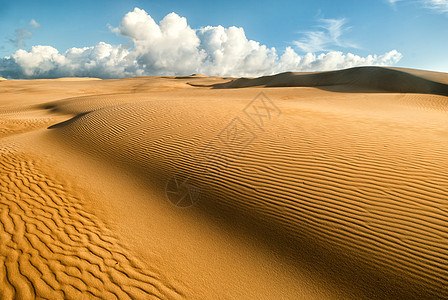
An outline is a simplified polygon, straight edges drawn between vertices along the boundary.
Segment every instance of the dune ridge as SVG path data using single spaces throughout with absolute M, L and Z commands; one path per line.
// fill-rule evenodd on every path
M 357 67 L 353 68 L 335 71 L 310 73 L 297 73 L 289 72 L 268 76 L 264 76 L 257 78 L 241 78 L 233 80 L 228 83 L 215 85 L 216 88 L 239 88 L 260 86 L 273 87 L 323 87 L 342 86 L 347 89 L 343 91 L 350 92 L 350 89 L 358 88 L 354 91 L 383 91 L 401 93 L 420 93 L 427 94 L 448 95 L 448 86 L 447 75 L 443 73 L 434 76 L 428 75 L 437 72 L 419 71 L 410 72 L 405 69 L 396 68 L 372 67 Z M 441 77 L 445 79 L 440 80 Z
M 439 297 L 447 294 L 448 271 L 445 264 L 448 258 L 446 221 L 448 217 L 446 200 L 448 196 L 448 182 L 444 174 L 447 164 L 446 143 L 426 145 L 422 135 L 418 144 L 411 138 L 404 138 L 394 133 L 388 133 L 387 125 L 378 123 L 372 128 L 365 125 L 360 128 L 353 120 L 348 121 L 336 116 L 328 117 L 318 112 L 312 113 L 314 120 L 289 118 L 287 123 L 274 124 L 263 132 L 264 139 L 256 142 L 243 152 L 233 151 L 221 143 L 214 145 L 213 154 L 204 165 L 193 158 L 198 151 L 197 143 L 201 141 L 193 132 L 207 133 L 212 128 L 219 128 L 219 122 L 204 118 L 208 110 L 197 101 L 184 101 L 180 103 L 169 101 L 145 101 L 111 106 L 86 113 L 53 132 L 61 136 L 75 137 L 94 152 L 118 159 L 157 177 L 165 178 L 172 172 L 188 177 L 203 191 L 203 202 L 227 206 L 235 212 L 247 212 L 268 223 L 273 223 L 299 239 L 305 235 L 315 237 L 324 245 L 337 248 L 339 252 L 346 252 L 371 268 L 380 266 L 386 272 L 399 277 L 406 273 L 405 278 L 425 291 Z M 228 105 L 215 103 L 212 110 L 220 116 L 227 115 Z M 435 111 L 440 125 L 444 122 L 440 111 Z M 382 109 L 386 110 L 395 97 L 390 97 Z M 185 119 L 188 123 L 179 124 L 174 120 Z M 333 132 L 338 132 L 337 138 L 332 138 Z M 407 133 L 405 126 L 399 132 Z M 196 107 L 193 112 L 187 107 Z
M 97 80 L 102 80 L 101 78 L 89 77 L 60 77 L 62 78 L 46 79 L 37 79 L 35 80 L 44 81 L 50 80 L 53 81 L 80 81 Z

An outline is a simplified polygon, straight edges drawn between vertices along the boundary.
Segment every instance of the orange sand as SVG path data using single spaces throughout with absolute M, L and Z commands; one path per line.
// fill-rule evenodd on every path
M 59 298 L 145 299 L 149 298 L 178 299 L 409 299 L 448 298 L 448 74 L 396 68 L 355 68 L 336 72 L 312 73 L 288 73 L 253 79 L 231 79 L 199 75 L 172 77 L 143 77 L 118 80 L 63 79 L 53 80 L 4 80 L 0 85 L 0 299 Z M 173 176 L 188 183 L 186 190 L 193 205 L 186 208 L 174 206 L 165 192 L 173 188 Z

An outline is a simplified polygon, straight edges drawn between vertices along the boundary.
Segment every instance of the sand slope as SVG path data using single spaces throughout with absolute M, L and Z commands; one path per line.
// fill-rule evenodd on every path
M 57 181 L 39 171 L 32 158 L 16 153 L 3 153 L 0 168 L 2 176 L 0 190 L 2 195 L 0 220 L 2 225 L 1 246 L 0 253 L 2 257 L 0 280 L 3 299 L 30 299 L 36 297 L 59 298 L 94 297 L 128 299 L 143 298 L 154 295 L 160 298 L 170 298 L 179 296 L 175 290 L 166 287 L 157 276 L 156 272 L 149 269 L 131 256 L 119 245 L 111 232 L 107 231 L 97 218 L 84 210 L 79 200 L 67 191 L 63 182 Z
M 416 298 L 448 298 L 448 131 L 445 74 L 402 69 L 372 68 L 355 68 L 347 70 L 314 74 L 282 74 L 254 79 L 207 78 L 199 75 L 175 77 L 144 77 L 131 79 L 69 82 L 8 82 L 8 96 L 0 101 L 3 112 L 0 116 L 1 186 L 1 254 L 5 263 L 1 285 L 6 298 L 35 296 L 50 297 L 86 296 L 91 297 L 146 298 L 148 294 L 160 298 L 353 298 Z M 173 176 L 187 181 L 197 194 L 195 206 L 183 210 L 170 204 L 164 191 Z M 103 171 L 101 165 L 113 167 L 121 171 Z M 19 88 L 26 85 L 30 95 Z

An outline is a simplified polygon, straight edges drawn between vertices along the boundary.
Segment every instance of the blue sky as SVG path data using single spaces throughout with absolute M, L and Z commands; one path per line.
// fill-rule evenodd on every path
M 26 66 L 23 51 L 12 60 L 11 55 L 22 49 L 31 54 L 32 46 L 41 45 L 50 46 L 63 56 L 66 51 L 72 48 L 93 47 L 99 43 L 127 48 L 120 56 L 122 61 L 124 56 L 129 61 L 116 74 L 138 75 L 179 74 L 196 70 L 213 75 L 256 75 L 284 70 L 289 67 L 294 71 L 329 68 L 369 64 L 389 64 L 397 66 L 448 72 L 448 0 L 366 0 L 327 1 L 323 0 L 301 1 L 115 1 L 8 1 L 0 0 L 0 71 L 0 77 L 53 77 L 57 75 L 98 75 L 104 77 L 105 69 L 99 70 L 99 64 L 113 63 L 114 59 L 98 62 L 94 71 L 90 66 L 97 56 L 85 53 L 79 59 L 85 66 L 76 70 L 61 65 L 55 54 L 49 59 L 42 51 L 53 51 L 49 48 L 36 50 L 32 53 L 43 61 L 40 66 L 30 66 L 31 55 Z M 254 71 L 253 64 L 247 63 L 244 69 L 236 69 L 237 61 L 223 63 L 204 45 L 203 37 L 198 34 L 201 46 L 196 46 L 194 36 L 186 49 L 178 49 L 171 54 L 181 52 L 189 57 L 196 55 L 195 61 L 178 69 L 169 63 L 159 64 L 154 60 L 160 59 L 159 53 L 168 53 L 164 40 L 149 41 L 145 44 L 138 41 L 136 28 L 119 27 L 125 15 L 137 7 L 144 12 L 129 17 L 148 16 L 158 23 L 171 12 L 184 19 L 193 31 L 211 25 L 214 29 L 206 34 L 218 36 L 217 26 L 243 28 L 247 40 L 253 40 L 269 49 L 275 48 L 276 58 L 272 58 L 273 52 L 266 52 L 260 63 L 271 64 L 269 68 Z M 339 51 L 338 63 L 318 64 L 318 55 Z M 298 57 L 294 63 L 280 60 L 287 48 L 291 48 Z M 252 49 L 244 55 L 244 61 L 256 62 L 253 57 L 261 57 L 260 51 Z M 392 58 L 366 59 L 370 55 L 383 56 L 393 50 L 399 52 Z M 309 52 L 316 56 L 312 64 L 304 65 L 302 58 Z M 356 62 L 345 63 L 348 52 L 356 55 Z M 162 50 L 156 53 L 151 52 L 159 44 L 163 44 Z M 192 47 L 198 48 L 198 53 L 192 55 Z M 183 40 L 184 32 L 180 32 L 179 41 Z M 231 32 L 226 32 L 225 36 L 230 40 Z M 223 51 L 224 55 L 240 55 Z M 141 64 L 132 68 L 131 63 Z M 182 23 L 176 17 L 174 22 Z M 131 50 L 140 47 L 139 52 Z M 202 58 L 202 50 L 206 52 Z

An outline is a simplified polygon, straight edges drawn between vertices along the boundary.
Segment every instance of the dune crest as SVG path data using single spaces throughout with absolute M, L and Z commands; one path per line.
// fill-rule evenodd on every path
M 262 86 L 271 87 L 318 87 L 331 89 L 336 86 L 343 87 L 343 92 L 360 92 L 379 91 L 401 93 L 418 93 L 443 95 L 448 96 L 448 75 L 442 73 L 416 70 L 411 72 L 407 69 L 376 67 L 356 67 L 354 68 L 336 71 L 309 73 L 298 73 L 288 72 L 270 76 L 265 76 L 257 78 L 240 78 L 225 84 L 216 85 L 215 88 L 238 88 Z
M 103 80 L 99 78 L 89 77 L 60 77 L 62 78 L 50 79 L 39 79 L 42 80 L 46 80 L 63 81 L 78 81 L 95 80 Z

